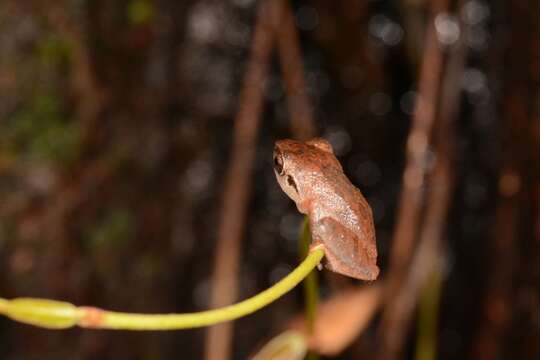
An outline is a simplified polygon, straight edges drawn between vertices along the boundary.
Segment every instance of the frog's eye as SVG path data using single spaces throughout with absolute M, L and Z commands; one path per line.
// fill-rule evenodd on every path
M 287 184 L 293 188 L 298 194 L 298 190 L 297 185 L 292 176 L 288 175 L 286 179 L 287 180 Z
M 274 151 L 274 159 L 273 157 L 274 167 L 275 171 L 280 175 L 283 175 L 283 159 L 282 154 L 278 151 Z

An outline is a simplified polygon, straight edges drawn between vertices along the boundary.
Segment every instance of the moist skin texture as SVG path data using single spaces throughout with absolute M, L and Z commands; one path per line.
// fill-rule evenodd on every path
M 363 280 L 375 280 L 380 272 L 376 264 L 377 253 L 373 220 L 371 208 L 359 190 L 347 178 L 329 143 L 325 139 L 316 138 L 305 142 L 287 139 L 276 141 L 274 151 L 274 170 L 279 184 L 286 194 L 296 203 L 298 210 L 309 217 L 312 240 L 311 248 L 323 246 L 325 251 L 325 267 L 340 274 Z

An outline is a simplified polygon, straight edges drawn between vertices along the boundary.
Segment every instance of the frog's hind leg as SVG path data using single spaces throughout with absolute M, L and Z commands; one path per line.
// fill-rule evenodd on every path
M 332 218 L 326 217 L 312 224 L 313 244 L 311 248 L 316 244 L 323 244 L 325 249 L 325 266 L 332 271 L 355 278 L 363 280 L 373 280 L 377 278 L 379 271 L 374 259 L 367 251 L 368 247 L 360 241 L 359 234 L 355 233 Z
M 379 268 L 375 265 L 370 265 L 342 266 L 342 260 L 338 257 L 334 256 L 334 254 L 327 252 L 329 253 L 325 253 L 326 261 L 324 265 L 326 268 L 334 272 L 353 278 L 361 280 L 370 281 L 375 280 L 378 276 L 379 272 Z

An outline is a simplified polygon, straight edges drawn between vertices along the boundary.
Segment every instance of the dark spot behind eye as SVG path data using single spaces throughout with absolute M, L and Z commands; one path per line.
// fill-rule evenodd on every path
M 297 193 L 298 193 L 298 189 L 296 183 L 293 178 L 289 175 L 288 177 L 287 175 L 287 181 L 288 185 L 289 185 L 294 188 Z

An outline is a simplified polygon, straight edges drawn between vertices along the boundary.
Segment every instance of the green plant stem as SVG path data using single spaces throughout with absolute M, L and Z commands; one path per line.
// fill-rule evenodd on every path
M 440 264 L 436 262 L 433 267 L 432 271 L 422 289 L 420 297 L 418 320 L 418 331 L 415 360 L 432 360 L 436 359 L 437 347 L 437 338 L 438 318 L 442 280 Z
M 316 271 L 312 270 L 304 280 L 303 284 L 305 301 L 305 309 L 308 334 L 312 335 L 314 326 L 317 306 L 318 304 L 318 275 Z M 309 223 L 309 219 L 306 215 L 301 228 L 300 241 L 300 254 L 302 258 L 307 256 L 309 252 L 309 248 L 311 241 L 311 237 Z
M 324 255 L 324 251 L 319 248 L 309 253 L 305 260 L 294 270 L 283 279 L 268 289 L 248 299 L 233 305 L 217 309 L 193 313 L 181 314 L 142 314 L 115 312 L 89 307 L 79 307 L 72 311 L 71 304 L 67 303 L 41 299 L 15 299 L 10 301 L 0 298 L 0 313 L 5 315 L 15 320 L 46 328 L 66 328 L 72 326 L 66 317 L 72 317 L 73 323 L 81 327 L 105 329 L 142 330 L 171 330 L 202 327 L 236 319 L 254 312 L 269 304 L 289 291 L 305 278 L 319 263 Z
M 1 298 L 0 299 L 0 313 L 3 313 L 3 311 L 6 307 L 9 302 L 8 300 Z
M 305 303 L 305 312 L 307 332 L 309 336 L 313 335 L 318 302 L 319 287 L 318 284 L 318 273 L 313 269 L 304 280 L 303 284 Z M 300 245 L 300 253 L 302 257 L 307 256 L 311 242 L 311 235 L 309 221 L 307 215 L 304 219 L 301 229 L 299 245 Z M 320 358 L 316 353 L 309 351 L 305 360 L 316 360 Z

